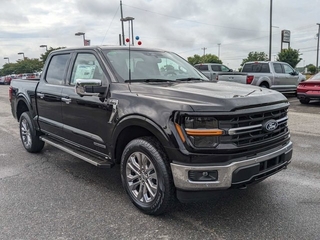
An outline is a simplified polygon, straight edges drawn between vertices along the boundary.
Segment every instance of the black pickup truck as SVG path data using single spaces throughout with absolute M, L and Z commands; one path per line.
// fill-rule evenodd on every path
M 234 188 L 244 188 L 249 184 L 258 182 L 286 168 L 292 158 L 292 145 L 287 123 L 288 101 L 282 94 L 272 90 L 233 83 L 209 81 L 204 75 L 179 56 L 171 52 L 137 47 L 108 47 L 104 46 L 57 50 L 49 55 L 39 81 L 13 80 L 9 89 L 12 113 L 19 122 L 21 139 L 24 147 L 28 152 L 40 152 L 46 143 L 56 147 L 96 166 L 109 168 L 120 163 L 122 183 L 129 197 L 135 206 L 145 213 L 156 215 L 161 214 L 171 206 L 177 197 L 180 201 L 191 201 L 210 197 L 215 190 Z

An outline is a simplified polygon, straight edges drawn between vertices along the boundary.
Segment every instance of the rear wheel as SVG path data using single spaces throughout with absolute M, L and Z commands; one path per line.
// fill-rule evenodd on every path
M 260 84 L 260 87 L 265 88 L 269 88 L 269 84 L 265 82 L 264 82 Z
M 121 162 L 121 173 L 122 183 L 128 195 L 135 206 L 143 212 L 150 215 L 158 215 L 164 213 L 173 203 L 175 198 L 173 181 L 168 160 L 159 142 L 154 137 L 142 137 L 144 138 L 135 139 L 128 143 L 123 152 Z
M 301 104 L 307 104 L 311 101 L 310 100 L 309 98 L 302 98 L 304 99 L 299 99 Z
M 33 153 L 40 152 L 44 146 L 44 142 L 39 139 L 39 135 L 34 126 L 30 116 L 28 112 L 24 112 L 20 117 L 19 126 L 20 130 L 20 134 L 21 140 L 25 149 L 29 152 Z

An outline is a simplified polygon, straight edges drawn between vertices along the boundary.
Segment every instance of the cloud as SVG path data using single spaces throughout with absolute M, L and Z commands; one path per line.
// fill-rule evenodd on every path
M 269 47 L 269 22 L 270 10 L 269 1 L 243 0 L 177 0 L 173 1 L 153 0 L 122 0 L 124 17 L 130 16 L 134 17 L 134 34 L 139 35 L 144 47 L 152 47 L 170 50 L 178 53 L 186 58 L 195 54 L 203 55 L 203 48 L 207 48 L 205 53 L 218 54 L 218 44 L 220 43 L 220 56 L 223 62 L 236 70 L 244 57 L 245 59 L 250 51 L 255 51 L 268 53 Z M 2 0 L 0 12 L 0 66 L 5 63 L 4 56 L 9 56 L 11 61 L 16 61 L 19 57 L 16 52 L 24 51 L 27 57 L 38 58 L 44 49 L 39 47 L 42 43 L 54 47 L 64 46 L 69 47 L 81 46 L 83 42 L 81 37 L 74 35 L 78 31 L 85 32 L 86 38 L 91 40 L 91 45 L 118 45 L 121 32 L 120 11 L 120 1 L 90 0 L 28 0 Z M 317 33 L 318 9 L 308 7 L 319 5 L 320 0 L 313 0 L 309 4 L 296 0 L 283 0 L 281 1 L 273 1 L 273 13 L 272 56 L 280 51 L 281 46 L 280 42 L 281 30 L 286 29 L 291 30 L 291 47 L 299 49 L 306 63 L 311 63 L 315 64 L 316 44 L 315 34 Z M 128 23 L 124 23 L 125 36 L 128 37 Z

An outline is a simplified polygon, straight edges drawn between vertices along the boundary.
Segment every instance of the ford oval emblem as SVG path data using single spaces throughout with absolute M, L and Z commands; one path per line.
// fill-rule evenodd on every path
M 278 122 L 276 120 L 272 119 L 270 120 L 269 120 L 263 124 L 263 130 L 267 132 L 271 132 L 277 129 L 278 125 Z

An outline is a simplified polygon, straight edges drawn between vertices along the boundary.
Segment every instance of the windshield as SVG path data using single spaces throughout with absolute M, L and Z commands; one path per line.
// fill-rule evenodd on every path
M 115 49 L 113 50 L 104 50 L 103 53 L 110 63 L 118 78 L 119 82 L 128 82 L 129 78 L 129 71 L 131 74 L 131 81 L 141 82 L 142 81 L 150 82 L 173 81 L 177 81 L 208 80 L 202 73 L 197 70 L 185 60 L 179 56 L 171 52 L 153 51 L 135 49 L 130 51 L 130 61 L 129 58 L 129 49 Z

